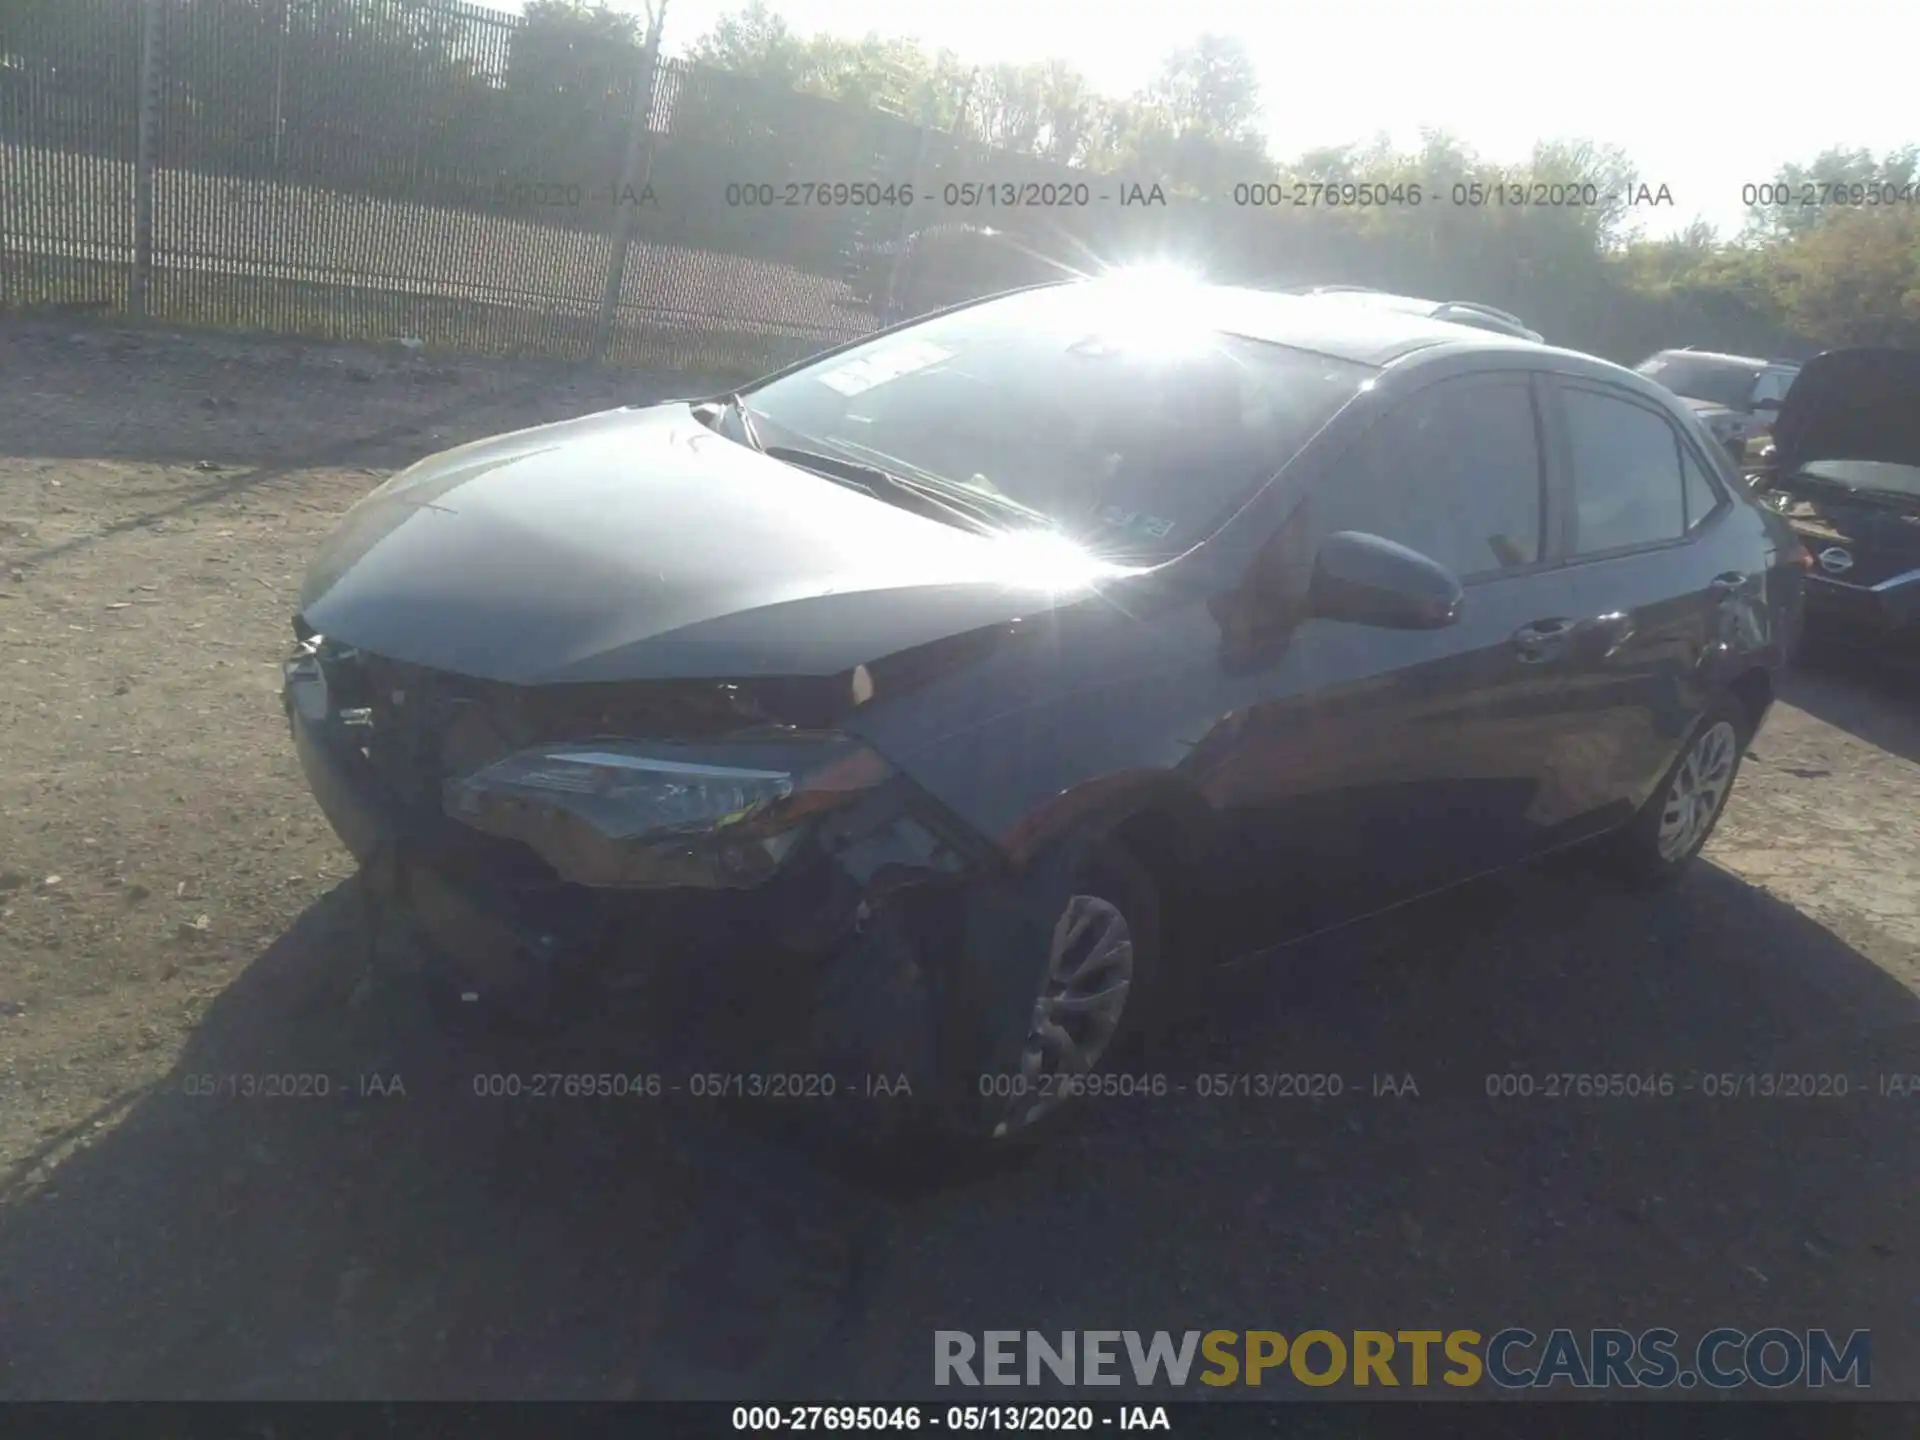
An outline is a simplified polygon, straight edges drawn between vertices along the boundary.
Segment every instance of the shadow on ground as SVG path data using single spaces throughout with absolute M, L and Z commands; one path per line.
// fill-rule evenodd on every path
M 363 945 L 351 883 L 317 904 L 219 999 L 167 1081 L 103 1123 L 59 1163 L 13 1180 L 0 1220 L 6 1397 L 921 1397 L 931 1395 L 932 1328 L 1441 1328 L 1776 1325 L 1874 1330 L 1876 1395 L 1919 1397 L 1920 1261 L 1912 1215 L 1920 1100 L 1881 1097 L 1878 1076 L 1920 1071 L 1914 996 L 1799 914 L 1710 866 L 1660 898 L 1631 897 L 1563 868 L 1490 882 L 1223 977 L 1210 1010 L 1147 1057 L 1169 1086 L 1161 1100 L 1104 1100 L 1033 1164 L 956 1189 L 888 1199 L 687 1101 L 478 1099 L 472 1077 L 484 1067 L 636 1072 L 670 1066 L 695 1017 L 661 1012 L 651 1040 L 583 1038 L 485 1062 L 444 1036 L 407 985 L 355 986 Z M 1337 1074 L 1344 1093 L 1323 1101 L 1201 1098 L 1198 1075 Z M 328 1075 L 327 1099 L 197 1098 L 190 1076 Z M 1673 1076 L 1670 1098 L 1548 1098 L 1549 1075 Z M 1783 1072 L 1845 1076 L 1846 1098 L 1765 1099 L 1731 1076 Z M 1532 1098 L 1490 1098 L 1487 1075 L 1534 1076 Z M 1735 1095 L 1708 1097 L 1699 1076 L 1726 1072 Z M 358 1077 L 376 1075 L 406 1095 L 363 1095 Z M 1375 1096 L 1376 1074 L 1419 1092 Z

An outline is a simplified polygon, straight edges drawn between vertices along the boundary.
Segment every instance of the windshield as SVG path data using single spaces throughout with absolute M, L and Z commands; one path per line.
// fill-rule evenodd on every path
M 1746 409 L 1756 380 L 1765 366 L 1733 360 L 1706 357 L 1682 352 L 1663 352 L 1636 366 L 1637 372 L 1657 382 L 1677 395 L 1740 410 Z
M 1839 460 L 1821 460 L 1808 463 L 1801 468 L 1799 475 L 1846 486 L 1856 490 L 1920 498 L 1920 467 L 1871 461 Z
M 1200 541 L 1294 456 L 1374 372 L 1370 367 L 1220 333 L 1192 317 L 1192 310 L 1099 282 L 1026 292 L 946 315 L 827 358 L 746 394 L 767 444 L 814 449 L 1003 497 L 1009 526 L 1034 525 L 1013 506 L 1035 512 L 1103 557 L 1135 564 L 1170 557 Z

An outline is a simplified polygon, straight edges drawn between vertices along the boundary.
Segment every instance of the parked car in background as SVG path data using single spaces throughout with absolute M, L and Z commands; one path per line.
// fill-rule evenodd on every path
M 1763 503 L 1784 517 L 1815 558 L 1808 577 L 1807 643 L 1871 647 L 1881 660 L 1920 664 L 1920 352 L 1886 349 L 1856 349 L 1824 353 L 1805 363 L 1774 426 L 1774 452 L 1756 476 L 1754 490 Z
M 283 700 L 307 783 L 379 898 L 414 917 L 479 1004 L 570 976 L 649 974 L 678 963 L 770 1018 L 763 1070 L 807 1086 L 798 1109 L 877 1137 L 920 1126 L 992 1145 L 1031 1135 L 1082 1094 L 1134 1095 L 1119 1041 L 1162 1015 L 1174 988 L 1205 1001 L 1209 966 L 1581 843 L 1646 884 L 1681 875 L 1715 826 L 1799 620 L 1798 547 L 1665 390 L 1605 361 L 1389 307 L 1125 276 L 1023 290 L 842 346 L 731 394 L 612 411 L 465 445 L 402 471 L 348 512 L 302 586 Z
M 1765 434 L 1800 370 L 1798 363 L 1685 349 L 1660 351 L 1634 368 L 1684 399 L 1714 436 L 1740 464 L 1745 458 L 1751 442 Z
M 1332 298 L 1339 302 L 1441 320 L 1541 343 L 1544 337 L 1511 313 L 1478 302 L 1456 301 L 1436 301 L 1395 294 L 1357 285 L 1316 285 L 1294 288 L 1289 293 Z
M 1040 255 L 1029 242 L 1005 229 L 968 222 L 942 222 L 925 227 L 897 240 L 856 247 L 852 260 L 849 287 L 860 302 L 882 312 L 888 323 L 1026 286 L 1071 278 L 1062 265 Z

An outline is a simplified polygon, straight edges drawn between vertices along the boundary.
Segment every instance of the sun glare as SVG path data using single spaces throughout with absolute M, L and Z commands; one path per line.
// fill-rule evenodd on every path
M 1159 261 L 1119 267 L 1104 274 L 1097 280 L 1102 334 L 1119 344 L 1163 355 L 1191 354 L 1214 342 L 1213 329 L 1205 323 L 1200 299 L 1204 283 L 1198 272 L 1173 262 Z
M 1104 272 L 1101 278 L 1112 284 L 1164 290 L 1171 288 L 1196 286 L 1202 283 L 1202 276 L 1192 268 L 1170 260 L 1153 260 L 1118 266 Z
M 1006 582 L 1024 588 L 1059 593 L 1083 588 L 1102 580 L 1128 573 L 1130 568 L 1104 560 L 1065 535 L 1046 530 L 1030 530 L 1011 533 L 992 540 L 992 554 Z

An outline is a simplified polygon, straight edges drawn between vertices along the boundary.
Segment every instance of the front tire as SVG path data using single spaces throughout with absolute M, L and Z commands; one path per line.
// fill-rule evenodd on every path
M 1139 1031 L 1157 975 L 1161 932 L 1161 897 L 1144 867 L 1112 839 L 1096 838 L 1067 845 L 1013 886 L 977 897 L 959 895 L 944 930 L 979 931 L 945 967 L 906 963 L 923 938 L 906 935 L 843 953 L 833 964 L 814 1021 L 811 1051 L 849 1071 L 910 1074 L 913 1100 L 852 1102 L 819 1115 L 830 1123 L 815 1133 L 833 1149 L 940 1184 L 1026 1160 L 1075 1105 L 1074 1078 L 1097 1074 Z
M 1753 726 L 1744 708 L 1732 697 L 1721 697 L 1697 723 L 1670 769 L 1632 821 L 1609 839 L 1616 868 L 1632 883 L 1653 889 L 1677 882 L 1710 838 L 1731 793 Z
M 1033 988 L 1032 1007 L 1025 1017 L 1025 1032 L 1007 1070 L 982 1073 L 1007 1076 L 1009 1095 L 981 1095 L 974 1127 L 992 1143 L 1028 1144 L 1054 1130 L 1062 1114 L 1076 1109 L 1076 1085 L 1092 1078 L 1145 1031 L 1157 987 L 1162 926 L 1160 895 L 1148 871 L 1115 841 L 1105 840 L 1092 847 L 1055 919 Z

